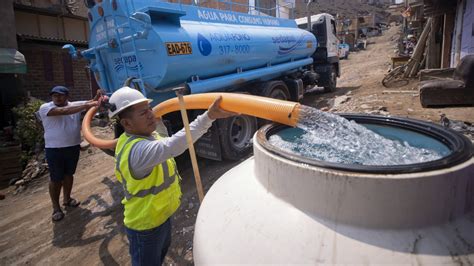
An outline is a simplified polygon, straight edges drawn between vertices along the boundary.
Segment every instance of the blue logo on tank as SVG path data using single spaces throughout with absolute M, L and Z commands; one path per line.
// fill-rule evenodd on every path
M 308 36 L 302 34 L 297 41 L 293 36 L 281 36 L 273 38 L 273 43 L 281 43 L 289 45 L 291 45 L 287 47 L 279 46 L 278 54 L 281 55 L 286 55 L 291 53 L 295 50 L 300 48 L 305 44 L 307 45 Z
M 198 46 L 199 50 L 203 56 L 208 56 L 212 51 L 212 46 L 210 42 L 202 35 L 198 33 Z

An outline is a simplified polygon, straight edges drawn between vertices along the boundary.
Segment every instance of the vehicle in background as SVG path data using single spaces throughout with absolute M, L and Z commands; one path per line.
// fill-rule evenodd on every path
M 349 54 L 350 52 L 350 48 L 349 44 L 343 43 L 342 43 L 338 45 L 339 51 L 339 58 L 342 59 L 348 59 Z
M 331 92 L 336 89 L 337 79 L 340 75 L 339 56 L 338 50 L 339 40 L 337 37 L 336 24 L 335 19 L 332 15 L 325 13 L 295 19 L 296 23 L 300 29 L 304 29 L 308 30 L 315 35 L 318 43 L 316 50 L 312 56 L 314 60 L 313 65 L 315 72 L 320 75 L 317 85 L 324 88 L 325 92 Z M 308 21 L 310 21 L 310 25 L 308 28 Z

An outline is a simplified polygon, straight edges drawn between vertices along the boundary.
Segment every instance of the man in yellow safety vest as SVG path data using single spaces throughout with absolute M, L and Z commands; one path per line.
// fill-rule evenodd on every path
M 115 157 L 116 161 L 115 172 L 118 180 L 122 183 L 125 196 L 122 202 L 124 206 L 124 223 L 129 241 L 129 250 L 133 265 L 161 265 L 171 242 L 171 224 L 170 217 L 179 208 L 181 192 L 176 164 L 173 158 L 184 152 L 188 148 L 184 129 L 170 137 L 162 138 L 156 134 L 157 121 L 149 105 L 151 101 L 143 96 L 139 91 L 128 87 L 123 87 L 111 95 L 109 102 L 111 106 L 109 116 L 118 118 L 125 131 L 119 138 L 115 150 Z M 196 118 L 190 125 L 190 129 L 193 141 L 199 139 L 211 126 L 214 119 L 230 117 L 236 114 L 221 109 L 219 105 L 222 99 L 218 98 L 209 108 L 208 111 Z

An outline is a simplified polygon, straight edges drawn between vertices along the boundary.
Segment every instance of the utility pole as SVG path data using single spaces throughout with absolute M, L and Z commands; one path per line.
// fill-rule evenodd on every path
M 405 33 L 406 35 L 407 31 L 407 17 L 403 16 L 403 23 L 402 27 L 403 29 L 403 33 Z M 408 8 L 408 0 L 404 0 L 405 5 L 404 10 L 405 12 Z
M 316 4 L 316 0 L 308 0 L 307 7 L 307 29 L 310 33 L 312 31 L 311 18 L 312 14 L 311 10 L 311 6 L 314 4 Z

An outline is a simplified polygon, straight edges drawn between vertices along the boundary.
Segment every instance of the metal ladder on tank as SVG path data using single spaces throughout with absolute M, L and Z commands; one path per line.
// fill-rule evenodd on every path
M 131 15 L 128 3 L 128 0 L 124 1 L 127 20 L 127 25 L 118 25 L 116 12 L 113 12 L 113 16 L 115 37 L 119 49 L 121 61 L 124 67 L 125 71 L 127 77 L 130 78 L 131 76 L 127 67 L 125 63 L 125 57 L 130 56 L 135 56 L 137 61 L 137 69 L 138 77 L 134 77 L 132 81 L 138 85 L 143 95 L 147 97 L 144 81 L 144 77 L 140 67 L 140 64 L 137 47 L 135 38 L 131 37 L 132 51 L 128 52 L 124 52 L 122 45 L 124 44 L 121 40 L 121 35 L 118 29 L 123 29 L 124 34 L 128 28 L 132 36 L 134 34 L 132 24 L 130 17 Z M 107 39 L 111 40 L 108 35 L 109 34 L 108 27 L 106 29 Z M 131 3 L 133 11 L 135 8 L 132 0 Z

